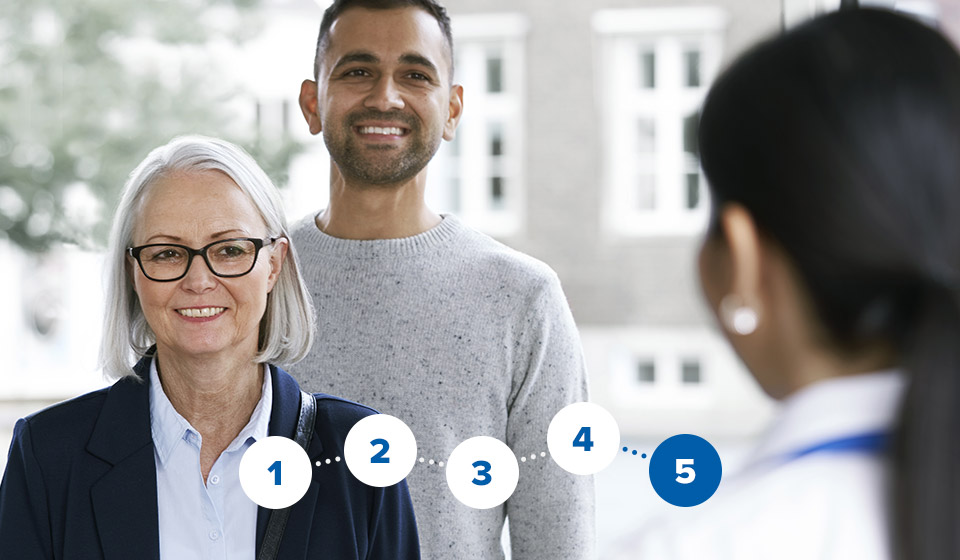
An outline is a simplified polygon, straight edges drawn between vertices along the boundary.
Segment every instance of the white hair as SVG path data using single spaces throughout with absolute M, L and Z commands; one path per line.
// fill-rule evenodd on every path
M 287 224 L 279 192 L 265 173 L 243 149 L 223 140 L 200 136 L 181 136 L 152 151 L 131 174 L 124 187 L 113 222 L 108 253 L 106 306 L 99 360 L 105 376 L 112 379 L 135 375 L 131 367 L 134 356 L 142 357 L 157 340 L 146 320 L 134 289 L 127 260 L 127 250 L 131 245 L 135 225 L 140 216 L 141 205 L 149 188 L 161 177 L 172 172 L 217 170 L 229 176 L 252 201 L 270 232 L 270 236 L 289 238 Z M 258 351 L 254 361 L 287 364 L 301 360 L 310 349 L 315 332 L 314 311 L 310 295 L 299 272 L 296 251 L 290 242 L 287 255 L 275 286 L 268 296 L 265 312 L 261 320 Z

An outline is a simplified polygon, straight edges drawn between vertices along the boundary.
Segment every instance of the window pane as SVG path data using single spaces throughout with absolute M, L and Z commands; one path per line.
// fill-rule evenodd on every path
M 459 126 L 453 139 L 454 140 L 449 141 L 449 153 L 452 157 L 456 157 L 460 155 L 460 138 L 463 133 L 463 125 Z
M 489 55 L 486 62 L 487 86 L 488 93 L 499 93 L 503 91 L 503 61 L 500 55 L 497 54 L 493 55 Z
M 696 112 L 684 118 L 683 125 L 683 139 L 684 151 L 696 158 L 699 166 L 698 130 L 699 124 L 699 113 Z
M 637 363 L 637 381 L 644 384 L 651 384 L 655 382 L 655 366 L 652 361 L 644 360 Z
M 701 383 L 701 370 L 699 360 L 685 360 L 682 364 L 682 382 L 685 384 L 697 384 Z
M 650 49 L 643 49 L 640 54 L 640 87 L 646 89 L 651 89 L 656 87 L 655 74 L 655 53 Z
M 699 173 L 688 173 L 686 176 L 686 209 L 694 209 L 698 207 L 700 202 L 700 198 Z
M 689 51 L 684 53 L 685 71 L 685 75 L 686 79 L 685 84 L 688 87 L 698 87 L 701 85 L 700 68 L 700 51 Z
M 652 210 L 656 207 L 655 184 L 655 179 L 654 174 L 646 173 L 638 175 L 637 186 L 638 208 L 642 210 Z
M 503 209 L 505 207 L 504 192 L 504 178 L 497 176 L 491 177 L 490 186 L 491 204 L 491 208 L 495 210 Z
M 652 154 L 655 150 L 655 127 L 653 119 L 644 118 L 638 120 L 637 133 L 638 133 L 637 148 L 638 152 L 646 154 Z
M 503 155 L 503 129 L 501 123 L 490 123 L 489 131 L 490 137 L 490 154 L 493 156 L 498 156 Z
M 461 211 L 461 186 L 459 176 L 450 176 L 449 182 L 450 196 L 450 209 L 453 213 L 457 213 Z

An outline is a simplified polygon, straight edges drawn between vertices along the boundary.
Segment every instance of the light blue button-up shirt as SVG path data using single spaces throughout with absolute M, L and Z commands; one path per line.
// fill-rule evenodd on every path
M 200 469 L 201 434 L 173 408 L 159 381 L 155 358 L 150 369 L 150 401 L 151 423 L 157 473 L 159 528 L 161 558 L 176 560 L 230 560 L 255 558 L 257 507 L 242 490 L 239 479 L 239 466 L 243 453 L 257 440 L 267 437 L 272 405 L 272 386 L 269 368 L 265 363 L 261 397 L 247 424 L 213 464 L 205 486 Z

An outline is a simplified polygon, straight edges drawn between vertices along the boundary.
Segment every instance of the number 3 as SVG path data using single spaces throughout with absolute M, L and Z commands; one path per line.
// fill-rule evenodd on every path
M 489 472 L 491 468 L 491 463 L 480 460 L 473 463 L 472 466 L 478 469 L 477 475 L 481 478 L 475 478 L 471 481 L 476 485 L 483 486 L 488 484 L 493 480 Z
M 676 479 L 677 482 L 683 484 L 688 484 L 694 481 L 695 477 L 695 472 L 692 466 L 695 460 L 691 459 L 676 459 L 676 471 L 678 475 Z

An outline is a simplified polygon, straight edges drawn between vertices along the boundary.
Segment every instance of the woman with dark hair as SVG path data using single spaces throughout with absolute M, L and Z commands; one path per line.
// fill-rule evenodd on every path
M 682 512 L 677 524 L 650 528 L 628 555 L 638 558 L 848 558 L 932 560 L 959 558 L 960 377 L 960 56 L 940 33 L 911 19 L 880 10 L 852 10 L 828 14 L 758 46 L 736 61 L 714 84 L 703 107 L 700 129 L 701 160 L 712 193 L 712 220 L 700 254 L 701 283 L 707 299 L 737 353 L 766 392 L 784 403 L 780 414 L 739 477 L 724 482 L 715 496 L 703 506 Z

